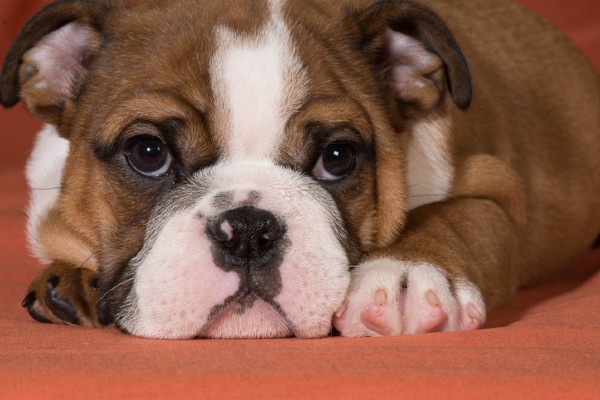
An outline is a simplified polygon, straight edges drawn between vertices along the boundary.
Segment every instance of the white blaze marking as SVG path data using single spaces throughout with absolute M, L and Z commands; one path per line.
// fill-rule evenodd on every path
M 210 69 L 213 92 L 216 98 L 216 110 L 215 123 L 218 136 L 222 139 L 225 155 L 229 160 L 256 160 L 273 158 L 276 154 L 283 137 L 287 121 L 298 105 L 304 93 L 303 87 L 306 78 L 300 62 L 293 49 L 290 36 L 277 4 L 270 2 L 271 16 L 257 36 L 241 36 L 224 27 L 217 29 L 217 50 L 212 60 Z

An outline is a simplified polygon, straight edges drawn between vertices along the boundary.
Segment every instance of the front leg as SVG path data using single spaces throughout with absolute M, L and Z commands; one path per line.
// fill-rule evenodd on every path
M 448 201 L 427 205 L 415 210 L 409 216 L 406 229 L 397 243 L 370 256 L 368 261 L 356 267 L 345 304 L 334 318 L 334 326 L 343 336 L 373 336 L 476 329 L 484 324 L 487 309 L 499 306 L 510 298 L 518 286 L 516 270 L 519 258 L 517 254 L 520 229 L 513 218 L 495 201 L 477 198 L 456 198 Z
M 41 322 L 75 325 L 92 326 L 100 326 L 97 314 L 96 307 L 99 297 L 99 292 L 96 286 L 97 281 L 96 272 L 86 268 L 73 266 L 69 264 L 60 262 L 53 262 L 38 274 L 31 283 L 26 296 L 22 304 L 34 319 Z

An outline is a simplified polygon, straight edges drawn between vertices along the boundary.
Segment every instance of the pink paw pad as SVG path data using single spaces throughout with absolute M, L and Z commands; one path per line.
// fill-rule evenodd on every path
M 425 293 L 426 303 L 423 318 L 420 322 L 415 333 L 420 333 L 437 332 L 443 329 L 443 328 L 448 321 L 448 315 L 444 310 L 440 301 L 439 298 L 434 291 L 430 290 Z
M 387 294 L 385 290 L 379 289 L 374 293 L 374 303 L 368 306 L 362 312 L 360 316 L 360 320 L 366 328 L 381 335 L 387 336 L 391 334 L 391 326 L 389 321 L 384 312 L 384 308 L 387 304 Z

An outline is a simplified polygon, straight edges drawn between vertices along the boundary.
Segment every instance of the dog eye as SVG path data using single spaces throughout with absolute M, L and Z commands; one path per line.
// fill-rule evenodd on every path
M 161 177 L 166 175 L 170 172 L 173 158 L 166 144 L 156 137 L 144 135 L 132 139 L 127 145 L 125 155 L 130 166 L 137 172 L 145 176 L 154 177 Z
M 356 148 L 352 143 L 342 142 L 334 142 L 326 147 L 319 158 L 312 171 L 313 176 L 320 180 L 333 181 L 339 180 L 351 173 L 356 164 Z

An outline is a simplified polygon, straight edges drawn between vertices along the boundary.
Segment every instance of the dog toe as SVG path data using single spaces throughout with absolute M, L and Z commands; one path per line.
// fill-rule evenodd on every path
M 56 317 L 65 322 L 75 325 L 79 325 L 81 322 L 79 316 L 78 318 L 77 310 L 69 300 L 61 295 L 58 291 L 60 281 L 60 277 L 56 274 L 51 274 L 47 283 L 48 290 L 46 291 L 45 300 L 46 305 Z

